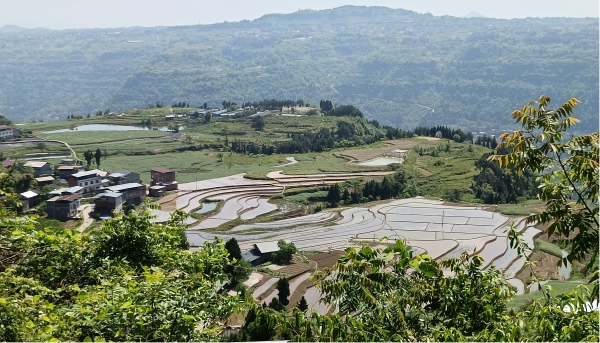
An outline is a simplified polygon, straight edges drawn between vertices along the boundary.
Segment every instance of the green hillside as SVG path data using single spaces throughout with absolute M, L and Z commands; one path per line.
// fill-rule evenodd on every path
M 536 18 L 505 20 L 480 18 L 437 17 L 398 9 L 346 6 L 337 9 L 318 11 L 306 10 L 286 15 L 268 15 L 253 21 L 194 26 L 53 31 L 49 30 L 31 30 L 0 33 L 0 113 L 19 121 L 64 119 L 68 114 L 85 114 L 109 108 L 114 111 L 132 108 L 145 108 L 149 103 L 186 101 L 194 107 L 205 102 L 215 106 L 225 100 L 240 102 L 262 98 L 299 99 L 314 103 L 329 98 L 336 104 L 351 103 L 361 108 L 368 119 L 377 119 L 380 123 L 410 129 L 418 125 L 458 125 L 469 130 L 495 132 L 512 128 L 511 112 L 514 106 L 546 94 L 554 94 L 557 104 L 573 97 L 581 98 L 580 117 L 587 126 L 597 126 L 598 106 L 598 18 Z

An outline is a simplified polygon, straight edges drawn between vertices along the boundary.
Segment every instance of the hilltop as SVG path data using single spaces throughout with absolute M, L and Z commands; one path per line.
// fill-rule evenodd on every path
M 114 111 L 145 107 L 160 100 L 168 104 L 181 101 L 197 106 L 205 102 L 213 106 L 224 100 L 243 102 L 249 99 L 274 98 L 301 99 L 314 103 L 325 97 L 337 104 L 351 103 L 361 108 L 367 118 L 406 129 L 421 125 L 458 125 L 473 132 L 509 129 L 514 125 L 508 114 L 519 104 L 543 94 L 554 94 L 557 103 L 572 97 L 581 98 L 580 115 L 584 127 L 597 126 L 598 92 L 598 18 L 538 18 L 506 20 L 482 18 L 441 17 L 381 7 L 345 7 L 319 11 L 305 10 L 290 14 L 268 15 L 253 21 L 192 26 L 79 30 L 30 30 L 0 33 L 0 79 L 0 112 L 14 120 L 20 121 L 65 119 L 67 115 L 92 113 L 109 108 Z

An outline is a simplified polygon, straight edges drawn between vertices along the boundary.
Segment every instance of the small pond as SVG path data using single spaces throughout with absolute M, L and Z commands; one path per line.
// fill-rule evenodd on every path
M 359 163 L 358 164 L 358 165 L 365 166 L 382 166 L 391 164 L 396 163 L 403 163 L 403 159 L 398 158 L 384 157 L 381 157 L 367 161 Z
M 83 131 L 122 131 L 145 130 L 151 130 L 168 131 L 168 127 L 154 127 L 152 128 L 139 126 L 123 125 L 99 124 L 87 124 L 85 125 L 81 125 L 74 128 L 68 129 L 62 129 L 46 131 L 41 132 L 44 134 L 49 134 L 66 132 Z M 184 127 L 180 127 L 180 130 L 184 129 Z
M 212 202 L 208 203 L 208 202 L 206 203 L 202 203 L 202 207 L 198 210 L 194 212 L 197 214 L 201 214 L 209 212 L 215 210 L 218 204 L 218 202 Z

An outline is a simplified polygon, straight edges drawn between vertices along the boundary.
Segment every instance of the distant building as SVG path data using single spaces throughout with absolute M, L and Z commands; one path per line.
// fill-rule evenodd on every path
M 109 180 L 113 182 L 114 184 L 118 185 L 130 183 L 141 183 L 141 179 L 140 174 L 133 172 L 125 170 L 120 170 L 113 173 L 109 174 L 108 175 Z
M 149 187 L 149 193 L 148 195 L 152 197 L 161 197 L 165 195 L 165 186 L 153 186 Z
M 35 178 L 36 182 L 37 181 L 38 186 L 44 186 L 49 185 L 54 183 L 54 177 L 50 176 L 44 176 L 42 177 Z
M 76 160 L 74 159 L 68 158 L 66 159 L 62 159 L 60 163 L 60 165 L 67 166 L 72 166 L 76 165 Z
M 266 242 L 254 244 L 254 248 L 249 251 L 242 254 L 242 258 L 250 263 L 254 266 L 259 265 L 269 260 L 273 252 L 279 251 L 278 241 L 272 241 L 270 242 Z
M 177 190 L 178 186 L 177 182 L 175 178 L 175 171 L 170 170 L 166 168 L 159 167 L 151 169 L 151 186 L 165 186 L 165 191 L 173 190 Z
M 22 211 L 24 212 L 36 206 L 40 203 L 40 198 L 38 194 L 32 191 L 25 191 L 27 192 L 20 193 L 20 198 L 22 205 Z
M 70 176 L 77 173 L 84 172 L 85 168 L 83 166 L 71 165 L 61 165 L 55 168 L 54 174 L 60 179 L 67 180 L 68 180 L 69 176 Z
M 126 183 L 128 184 L 117 185 L 104 188 L 110 192 L 123 193 L 123 201 L 133 205 L 137 205 L 143 202 L 147 198 L 146 186 L 138 183 Z
M 52 191 L 47 194 L 57 196 L 73 195 L 77 194 L 79 195 L 83 195 L 83 187 L 75 186 L 68 188 L 63 188 L 55 190 Z
M 78 186 L 83 188 L 83 194 L 93 193 L 100 189 L 102 185 L 101 178 L 101 173 L 105 175 L 107 173 L 97 170 L 92 170 L 90 171 L 80 172 L 73 174 L 68 177 L 68 183 L 70 187 Z
M 24 166 L 29 167 L 31 167 L 34 171 L 35 177 L 48 176 L 53 174 L 49 163 L 48 162 L 38 161 L 27 161 Z
M 0 140 L 9 139 L 14 137 L 14 131 L 12 127 L 4 125 L 0 125 Z
M 57 196 L 47 200 L 47 212 L 48 218 L 52 218 L 60 220 L 65 221 L 75 217 L 77 215 L 80 204 L 81 195 L 77 194 L 72 195 Z
M 95 206 L 94 212 L 99 213 L 106 213 L 121 212 L 124 199 L 124 194 L 115 192 L 104 192 L 106 193 L 101 193 L 95 196 L 94 202 Z

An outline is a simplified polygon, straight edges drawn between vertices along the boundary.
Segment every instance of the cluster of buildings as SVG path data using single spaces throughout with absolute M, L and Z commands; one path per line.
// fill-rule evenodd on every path
M 178 189 L 175 172 L 166 168 L 153 168 L 150 172 L 150 187 L 142 183 L 141 177 L 139 173 L 126 170 L 121 170 L 111 173 L 97 169 L 87 170 L 72 159 L 63 159 L 60 164 L 55 165 L 53 169 L 48 162 L 38 161 L 27 161 L 24 166 L 32 168 L 38 186 L 54 185 L 67 183 L 69 187 L 56 188 L 46 194 L 52 198 L 46 200 L 48 218 L 53 218 L 63 221 L 77 217 L 82 198 L 90 198 L 94 205 L 94 213 L 99 216 L 111 215 L 122 210 L 124 204 L 139 205 L 149 196 L 158 197 L 164 196 L 167 191 Z M 34 191 L 30 190 L 20 194 L 23 211 L 28 211 L 41 203 L 43 197 Z M 14 166 L 15 160 L 4 160 L 2 166 L 8 168 Z

